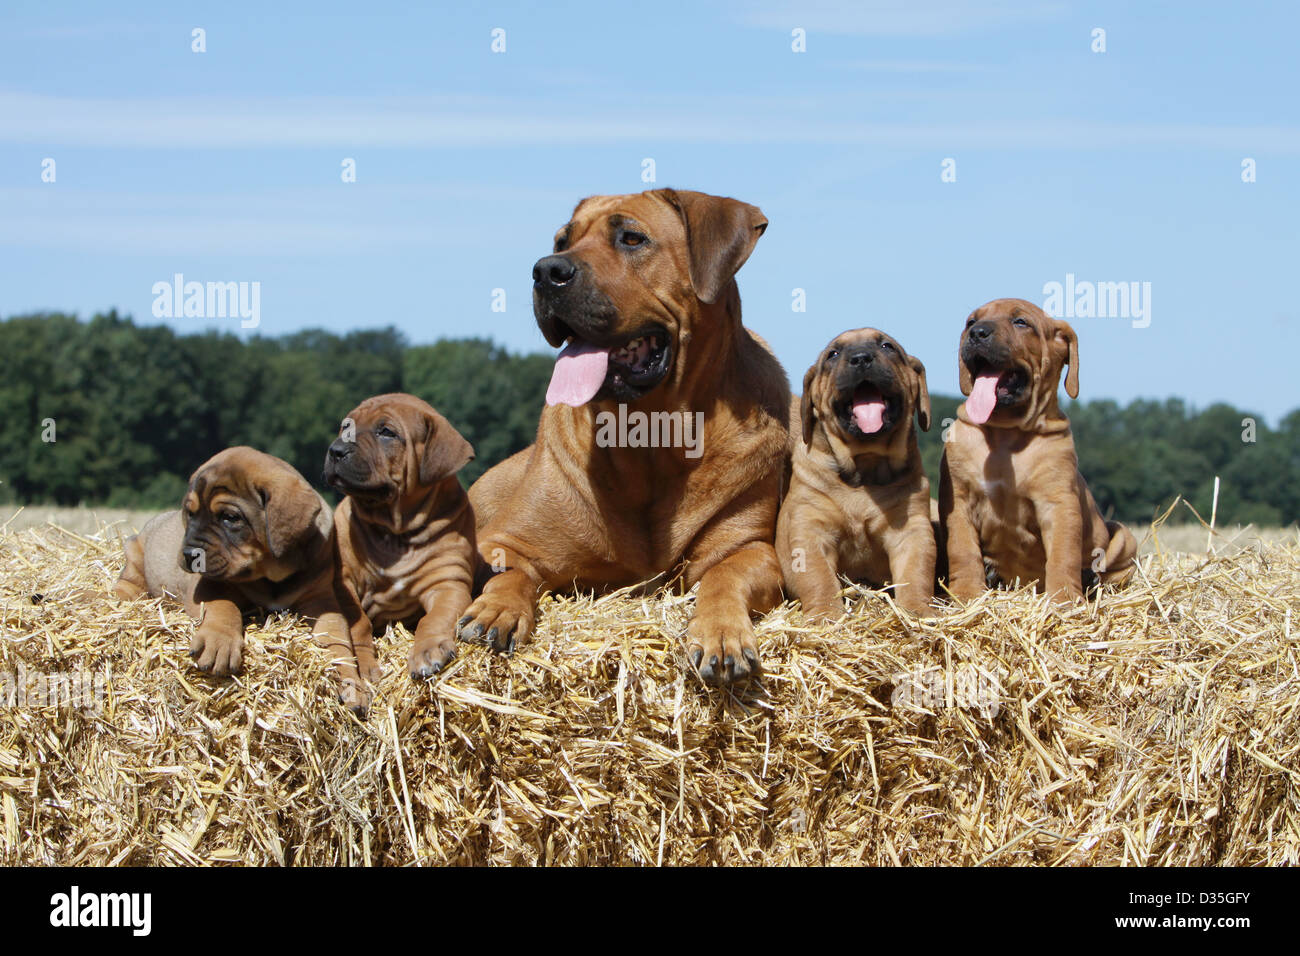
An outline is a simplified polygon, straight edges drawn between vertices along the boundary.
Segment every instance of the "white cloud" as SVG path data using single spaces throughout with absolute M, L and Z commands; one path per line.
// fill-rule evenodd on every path
M 985 65 L 979 64 L 926 60 L 854 60 L 833 64 L 838 68 L 852 71 L 899 74 L 966 73 L 989 72 L 991 68 Z
M 425 98 L 273 99 L 227 100 L 185 99 L 80 99 L 7 92 L 0 95 L 0 142 L 47 147 L 250 149 L 289 148 L 404 148 L 431 149 L 550 145 L 572 147 L 615 144 L 818 145 L 862 145 L 953 150 L 960 148 L 1069 150 L 1165 146 L 1244 149 L 1292 154 L 1300 152 L 1300 128 L 1289 126 L 1234 126 L 1191 124 L 1128 124 L 1056 119 L 1042 120 L 937 122 L 908 124 L 859 121 L 852 113 L 862 104 L 833 99 L 696 98 L 688 111 L 677 100 L 651 101 L 634 113 L 615 102 L 598 100 L 581 114 L 560 118 L 512 100 Z
M 800 26 L 810 32 L 863 36 L 924 36 L 949 35 L 1059 17 L 1068 9 L 1065 3 L 1048 0 L 805 0 L 792 4 L 770 3 L 748 4 L 735 15 L 740 22 L 757 27 L 787 30 Z

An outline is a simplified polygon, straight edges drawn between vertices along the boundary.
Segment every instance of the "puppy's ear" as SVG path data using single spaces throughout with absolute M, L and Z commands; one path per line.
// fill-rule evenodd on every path
M 302 548 L 312 534 L 317 533 L 317 520 L 322 507 L 322 499 L 307 482 L 296 474 L 281 476 L 257 489 L 262 506 L 267 547 L 273 558 L 282 559 L 298 548 Z
M 802 439 L 806 447 L 810 446 L 811 442 L 815 418 L 815 413 L 811 390 L 812 385 L 816 377 L 820 362 L 820 360 L 808 369 L 804 376 L 800 406 L 800 416 L 802 428 Z
M 919 359 L 909 356 L 908 362 L 915 376 L 914 401 L 918 424 L 923 431 L 929 431 L 931 424 L 931 401 L 927 383 L 926 372 L 924 366 Z
M 663 189 L 662 196 L 678 211 L 685 227 L 688 246 L 690 279 L 696 296 L 707 305 L 716 302 L 730 281 L 745 262 L 768 225 L 767 219 L 757 207 L 734 199 L 714 196 L 697 192 Z
M 1068 370 L 1065 381 L 1066 392 L 1072 400 L 1077 398 L 1079 393 L 1079 369 L 1078 340 L 1077 335 L 1070 325 L 1063 321 L 1057 320 L 1055 324 L 1054 343 L 1064 347 L 1065 353 L 1064 364 L 1068 365 Z
M 959 357 L 958 361 L 959 369 L 959 386 L 963 395 L 969 396 L 973 387 L 973 378 L 965 362 L 960 359 L 960 350 L 965 341 L 965 333 L 964 330 L 959 342 Z
M 468 441 L 439 413 L 435 412 L 427 417 L 428 428 L 421 457 L 419 475 L 421 485 L 432 486 L 448 476 L 457 472 L 476 456 L 474 450 Z

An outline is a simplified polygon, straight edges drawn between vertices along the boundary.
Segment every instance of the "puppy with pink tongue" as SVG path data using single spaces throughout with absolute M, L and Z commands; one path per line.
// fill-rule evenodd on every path
M 945 441 L 940 471 L 939 512 L 948 591 L 960 601 L 974 600 L 993 580 L 1012 586 L 1034 584 L 1060 602 L 1072 602 L 1098 584 L 1122 584 L 1133 572 L 1136 541 L 1126 527 L 1103 516 L 1079 470 L 1070 424 L 1059 405 L 1058 392 L 1063 376 L 1066 393 L 1074 399 L 1079 393 L 1079 345 L 1075 330 L 1024 299 L 998 299 L 979 307 L 967 317 L 959 345 L 959 384 L 967 397 Z
M 982 425 L 988 422 L 996 407 L 998 399 L 997 391 L 998 383 L 1002 377 L 1000 373 L 986 373 L 975 377 L 970 393 L 965 404 L 967 415 L 974 424 Z
M 841 577 L 892 589 L 895 602 L 914 614 L 929 614 L 933 593 L 936 553 L 928 482 L 922 465 L 914 420 L 923 430 L 930 427 L 930 402 L 923 365 L 890 336 L 874 328 L 848 330 L 831 341 L 807 373 L 792 431 L 803 439 L 793 447 L 789 487 L 778 516 L 776 544 L 787 595 L 798 598 L 806 615 L 812 620 L 834 620 L 844 612 Z

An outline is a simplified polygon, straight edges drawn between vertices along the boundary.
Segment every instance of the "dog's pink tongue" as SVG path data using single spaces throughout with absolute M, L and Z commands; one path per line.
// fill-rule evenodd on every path
M 973 423 L 981 425 L 987 422 L 991 416 L 997 404 L 997 388 L 1000 377 L 1000 373 L 987 373 L 977 377 L 973 384 L 971 392 L 965 403 L 967 415 Z
M 565 404 L 576 407 L 583 405 L 592 399 L 600 389 L 606 376 L 609 359 L 609 350 L 586 343 L 575 341 L 566 347 L 557 357 L 552 376 L 546 395 L 546 405 Z
M 872 397 L 853 401 L 852 410 L 854 420 L 859 430 L 865 434 L 872 434 L 880 430 L 883 426 L 883 417 L 885 409 L 885 401 L 880 397 Z

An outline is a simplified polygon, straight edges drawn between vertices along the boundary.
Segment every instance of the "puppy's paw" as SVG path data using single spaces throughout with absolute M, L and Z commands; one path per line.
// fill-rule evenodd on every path
M 340 702 L 355 714 L 360 719 L 364 720 L 367 716 L 368 708 L 372 700 L 372 695 L 368 688 L 359 681 L 353 678 L 344 678 L 340 680 L 339 698 Z
M 459 640 L 483 645 L 502 653 L 509 654 L 530 640 L 535 624 L 535 602 L 531 597 L 525 597 L 508 588 L 486 591 L 473 602 L 457 624 L 456 635 Z
M 409 672 L 413 680 L 426 679 L 439 673 L 452 662 L 456 653 L 456 642 L 451 636 L 440 638 L 428 638 L 416 641 L 409 657 Z
M 979 599 L 985 592 L 987 588 L 981 585 L 965 585 L 950 582 L 948 588 L 951 597 L 956 601 L 962 604 L 967 604 Z
M 1057 589 L 1051 596 L 1051 601 L 1056 610 L 1065 610 L 1074 605 L 1084 602 L 1084 595 L 1081 588 L 1072 588 L 1067 586 Z
M 363 680 L 372 684 L 377 684 L 382 678 L 384 671 L 376 657 L 374 651 L 373 644 L 358 647 L 354 643 L 354 656 L 356 660 L 358 673 Z
M 697 617 L 688 628 L 688 656 L 693 669 L 706 684 L 717 686 L 740 683 L 758 675 L 761 670 L 754 631 L 747 617 L 737 621 L 703 620 Z
M 114 598 L 125 601 L 132 601 L 148 595 L 147 590 L 138 584 L 124 579 L 119 578 L 113 586 L 111 593 Z
M 242 673 L 242 659 L 243 635 L 238 633 L 233 634 L 215 630 L 197 627 L 191 640 L 190 657 L 194 659 L 199 670 L 217 676 L 228 676 Z
M 832 623 L 845 615 L 843 603 L 837 599 L 833 602 L 819 603 L 815 602 L 801 603 L 804 616 L 808 622 L 816 625 Z

